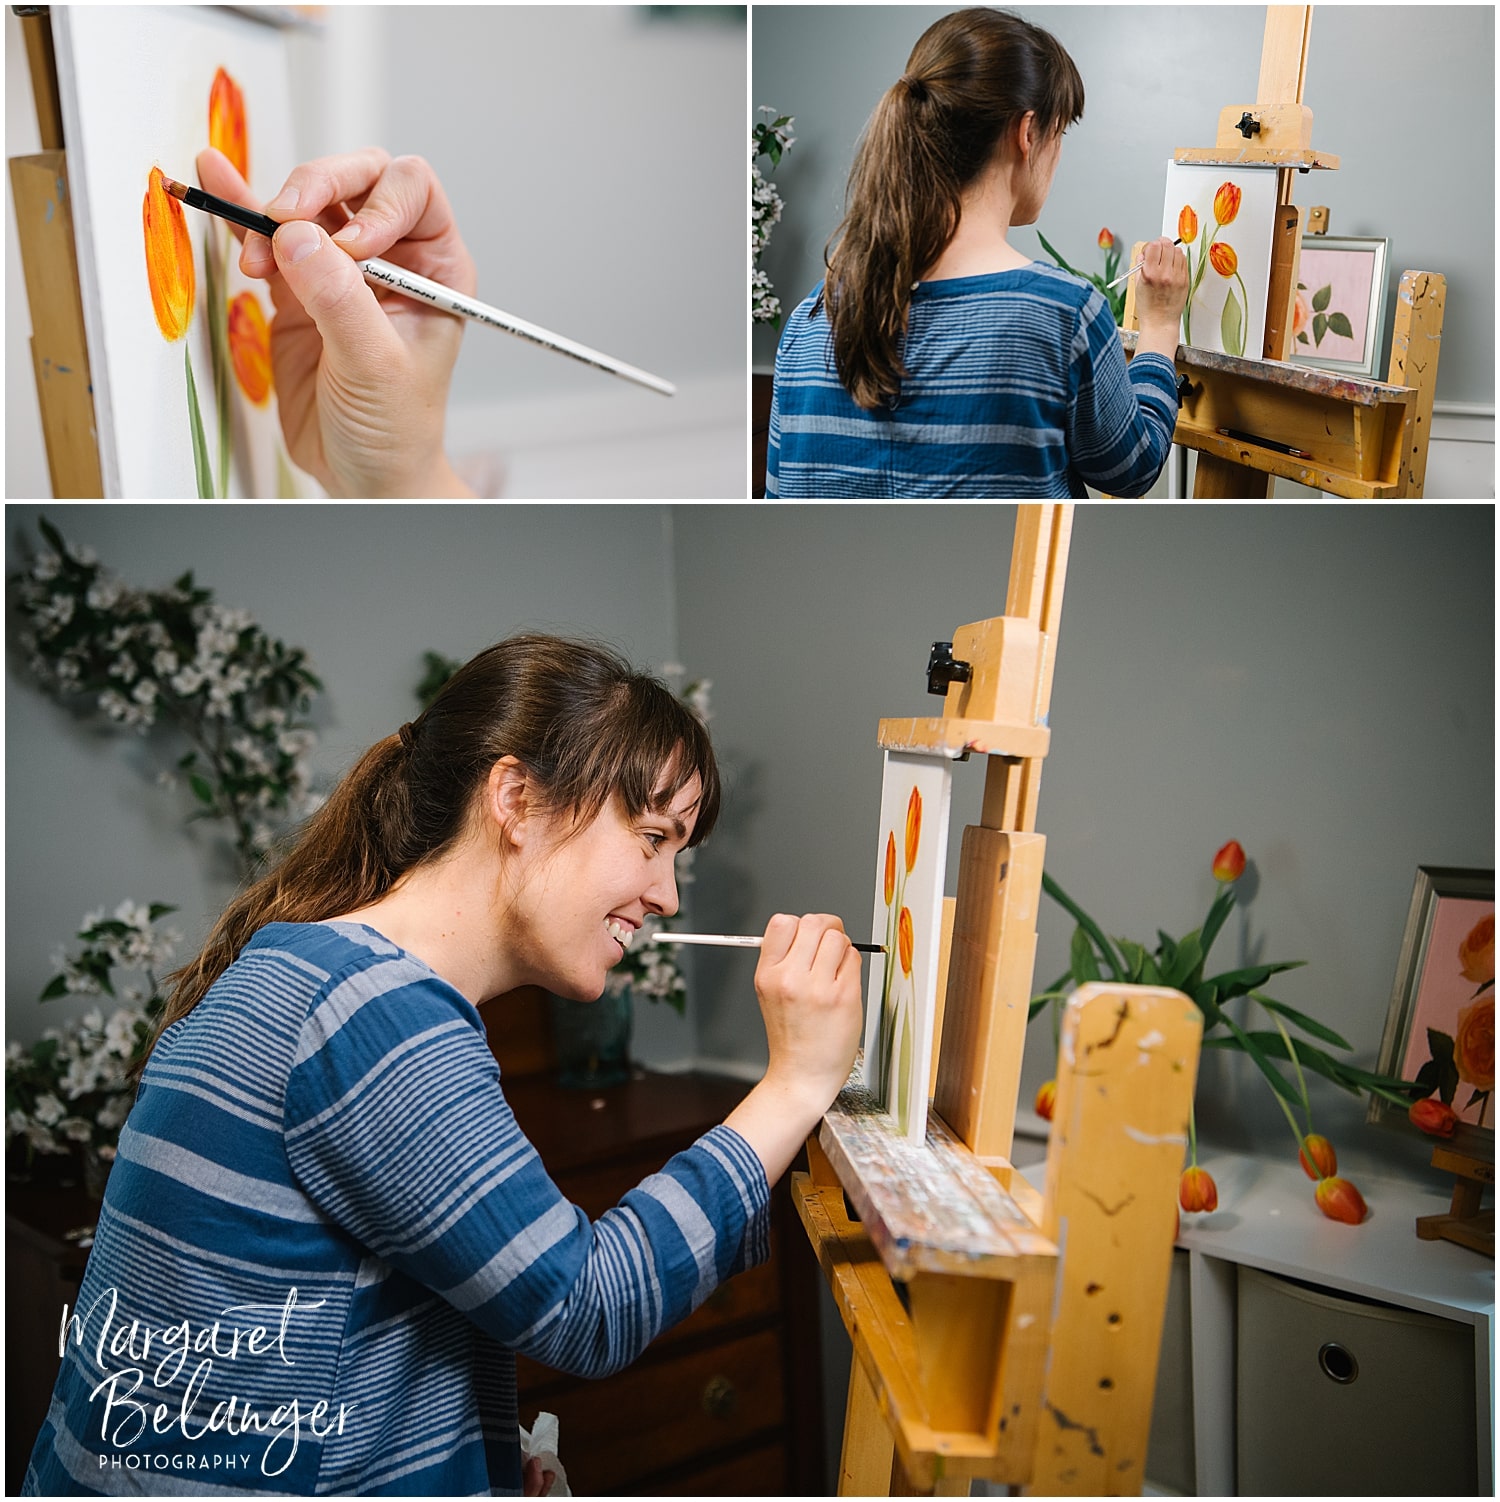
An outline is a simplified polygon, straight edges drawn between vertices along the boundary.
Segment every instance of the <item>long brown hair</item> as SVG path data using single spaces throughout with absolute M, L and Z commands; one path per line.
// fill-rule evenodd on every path
M 525 634 L 489 647 L 456 672 L 418 719 L 372 746 L 339 783 L 326 803 L 308 820 L 278 863 L 227 906 L 198 956 L 168 979 L 172 989 L 155 1036 L 193 1009 L 257 930 L 270 922 L 314 922 L 365 906 L 387 893 L 411 870 L 441 855 L 459 836 L 496 760 L 516 756 L 534 780 L 545 809 L 585 824 L 616 794 L 630 815 L 665 809 L 696 774 L 702 785 L 690 846 L 706 838 L 718 817 L 720 785 L 712 746 L 703 722 L 662 683 L 635 670 L 602 645 Z
M 1009 13 L 984 7 L 954 11 L 933 24 L 916 43 L 903 75 L 878 102 L 859 143 L 847 187 L 845 217 L 825 250 L 826 282 L 822 301 L 831 325 L 835 363 L 842 383 L 859 407 L 872 410 L 897 398 L 905 371 L 900 352 L 914 283 L 945 249 L 958 229 L 962 192 L 990 162 L 1002 137 L 1030 111 L 1044 141 L 1083 115 L 1084 85 L 1071 57 L 1051 34 Z

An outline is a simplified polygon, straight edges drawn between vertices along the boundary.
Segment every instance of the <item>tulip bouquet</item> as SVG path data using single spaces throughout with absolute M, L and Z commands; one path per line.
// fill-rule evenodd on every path
M 190 433 L 199 499 L 225 498 L 228 494 L 234 384 L 253 407 L 267 407 L 272 389 L 270 327 L 255 292 L 228 295 L 228 264 L 233 241 L 229 227 L 215 220 L 206 229 L 204 261 L 208 325 L 217 428 L 218 481 L 206 436 L 189 345 L 183 344 Z M 148 284 L 158 329 L 169 344 L 185 338 L 192 323 L 197 299 L 197 282 L 193 250 L 182 203 L 165 191 L 163 172 L 152 166 L 143 203 L 144 250 Z M 235 81 L 221 66 L 211 83 L 208 112 L 208 144 L 221 152 L 248 179 L 248 134 L 243 93 Z M 291 473 L 278 446 L 278 491 L 284 498 L 296 495 Z
M 1209 952 L 1236 902 L 1234 885 L 1245 869 L 1246 855 L 1238 841 L 1230 841 L 1215 856 L 1212 869 L 1219 888 L 1202 926 L 1178 940 L 1159 931 L 1155 950 L 1122 937 L 1113 939 L 1045 872 L 1042 886 L 1076 921 L 1068 970 L 1030 1003 L 1032 1018 L 1051 1004 L 1056 1038 L 1056 1007 L 1073 987 L 1101 979 L 1174 988 L 1188 995 L 1204 1014 L 1204 1047 L 1233 1049 L 1245 1052 L 1268 1082 L 1297 1140 L 1301 1165 L 1316 1183 L 1315 1200 L 1326 1215 L 1358 1224 L 1366 1209 L 1357 1188 L 1337 1175 L 1336 1153 L 1327 1138 L 1314 1132 L 1305 1069 L 1319 1074 L 1352 1093 L 1369 1092 L 1406 1107 L 1413 1087 L 1398 1079 L 1363 1071 L 1332 1055 L 1322 1044 L 1349 1051 L 1352 1046 L 1334 1030 L 1262 991 L 1271 976 L 1301 966 L 1302 961 L 1274 962 L 1206 975 Z M 1217 1206 L 1217 1190 L 1210 1175 L 1197 1165 L 1196 1123 L 1190 1119 L 1190 1163 L 1183 1176 L 1178 1200 L 1185 1211 L 1209 1211 Z M 1227 1012 L 1228 1003 L 1247 996 L 1269 1020 L 1270 1029 L 1242 1028 Z M 1056 1084 L 1049 1080 L 1038 1093 L 1035 1110 L 1050 1120 Z M 1290 1080 L 1277 1064 L 1290 1064 L 1294 1077 Z
M 1123 248 L 1120 238 L 1106 226 L 1100 230 L 1097 239 L 1098 248 L 1105 252 L 1105 268 L 1102 274 L 1079 272 L 1063 258 L 1038 230 L 1038 237 L 1043 247 L 1061 269 L 1097 287 L 1110 306 L 1116 325 L 1122 324 L 1126 299 L 1126 288 L 1123 284 L 1118 288 L 1108 285 L 1116 279 Z
M 1211 266 L 1217 274 L 1238 283 L 1240 296 L 1237 301 L 1233 287 L 1228 288 L 1220 319 L 1220 333 L 1223 352 L 1238 356 L 1245 352 L 1249 300 L 1243 279 L 1239 274 L 1237 254 L 1232 246 L 1218 238 L 1219 231 L 1237 218 L 1242 199 L 1242 191 L 1234 182 L 1226 181 L 1218 188 L 1213 201 L 1214 227 L 1208 234 L 1199 252 L 1195 270 L 1193 248 L 1199 233 L 1198 215 L 1191 205 L 1184 205 L 1178 215 L 1178 235 L 1188 259 L 1189 293 L 1183 316 L 1184 343 L 1191 344 L 1191 319 L 1193 303 L 1207 268 Z

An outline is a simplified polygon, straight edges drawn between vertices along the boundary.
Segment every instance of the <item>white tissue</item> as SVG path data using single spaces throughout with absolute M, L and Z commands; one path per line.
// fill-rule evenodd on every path
M 559 1442 L 559 1420 L 555 1415 L 543 1412 L 538 1414 L 535 1424 L 529 1432 L 525 1427 L 518 1428 L 523 1459 L 538 1459 L 544 1471 L 553 1471 L 556 1477 L 545 1496 L 572 1497 L 564 1469 L 557 1453 Z

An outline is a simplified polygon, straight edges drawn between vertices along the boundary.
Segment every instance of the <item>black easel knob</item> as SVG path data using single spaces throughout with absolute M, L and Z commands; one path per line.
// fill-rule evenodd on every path
M 1259 134 L 1262 128 L 1260 121 L 1254 117 L 1249 111 L 1244 111 L 1235 128 L 1240 131 L 1243 137 L 1248 140 L 1251 136 Z
M 927 670 L 928 693 L 945 696 L 949 684 L 953 682 L 969 682 L 972 675 L 972 667 L 970 663 L 952 658 L 952 641 L 939 641 L 932 644 Z

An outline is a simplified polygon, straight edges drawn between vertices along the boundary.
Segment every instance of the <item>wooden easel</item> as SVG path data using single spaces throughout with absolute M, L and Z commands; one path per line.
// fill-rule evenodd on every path
M 1456 1177 L 1449 1213 L 1418 1217 L 1415 1222 L 1417 1238 L 1424 1240 L 1447 1240 L 1493 1258 L 1495 1254 L 1494 1211 L 1481 1209 L 1484 1190 L 1494 1186 L 1494 1136 L 1461 1123 L 1452 1141 L 1439 1141 L 1434 1146 L 1431 1163 L 1434 1168 L 1451 1173 Z
M 1173 442 L 1198 451 L 1195 497 L 1265 499 L 1274 474 L 1335 495 L 1367 498 L 1422 497 L 1446 291 L 1445 279 L 1435 272 L 1405 271 L 1399 287 L 1388 381 L 1381 382 L 1289 363 L 1303 224 L 1301 212 L 1291 201 L 1294 173 L 1338 168 L 1339 158 L 1312 147 L 1312 111 L 1303 102 L 1312 6 L 1268 6 L 1256 102 L 1226 107 L 1221 113 L 1214 147 L 1177 149 L 1176 162 L 1229 166 L 1260 165 L 1277 169 L 1278 198 L 1262 359 L 1240 358 L 1180 346 L 1175 361 L 1188 383 Z M 1122 335 L 1128 355 L 1135 350 L 1135 282 L 1129 284 Z M 1219 433 L 1221 427 L 1300 450 L 1299 456 Z
M 1045 1192 L 1038 1196 L 1009 1162 L 1034 956 L 1044 843 L 1034 826 L 1073 506 L 1020 506 L 1005 615 L 957 630 L 950 654 L 969 674 L 948 684 L 941 718 L 881 721 L 882 747 L 987 759 L 981 824 L 965 829 L 957 895 L 946 918 L 933 1103 L 925 1144 L 908 1143 L 860 1085 L 847 1086 L 808 1145 L 810 1173 L 793 1175 L 793 1196 L 854 1345 L 839 1493 L 859 1495 L 964 1493 L 975 1476 L 1053 1493 L 1128 1493 L 1140 1491 L 1202 1017 L 1179 992 L 1114 984 L 1082 987 L 1066 1006 Z

